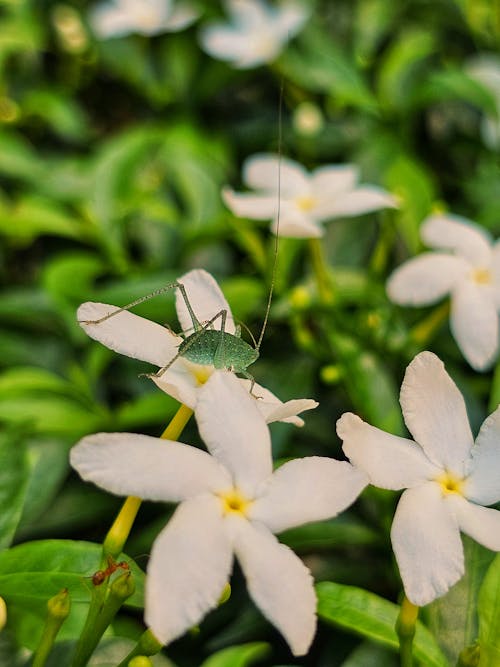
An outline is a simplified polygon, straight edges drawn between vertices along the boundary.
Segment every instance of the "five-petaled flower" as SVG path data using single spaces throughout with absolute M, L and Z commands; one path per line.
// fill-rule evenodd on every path
M 257 154 L 247 159 L 243 166 L 243 181 L 250 188 L 255 189 L 256 193 L 238 193 L 227 187 L 223 191 L 223 198 L 226 204 L 236 216 L 259 220 L 273 219 L 272 230 L 276 232 L 279 213 L 279 235 L 286 237 L 314 238 L 323 236 L 322 222 L 334 218 L 358 215 L 379 210 L 383 208 L 396 206 L 396 199 L 382 188 L 372 185 L 357 185 L 359 177 L 357 168 L 353 165 L 327 165 L 317 168 L 311 174 L 300 164 L 289 159 L 272 154 Z
M 167 328 L 126 311 L 122 311 L 98 324 L 91 323 L 119 309 L 115 306 L 87 301 L 78 308 L 77 320 L 88 335 L 116 352 L 151 363 L 162 369 L 175 358 L 184 339 Z M 200 323 L 206 323 L 223 309 L 227 312 L 225 331 L 235 335 L 236 326 L 229 306 L 214 278 L 205 270 L 192 270 L 177 280 L 184 285 L 190 304 Z M 180 355 L 160 377 L 150 376 L 159 388 L 190 408 L 195 410 L 200 389 L 214 370 L 214 366 L 193 363 Z M 283 421 L 302 426 L 304 421 L 296 415 L 302 412 L 317 407 L 318 403 L 310 399 L 293 399 L 284 403 L 268 390 L 255 382 L 251 394 L 258 398 L 256 403 L 268 422 Z M 182 295 L 178 292 L 176 296 L 177 315 L 185 336 L 193 333 L 193 323 Z M 239 379 L 249 392 L 251 383 L 249 379 Z M 220 318 L 212 325 L 220 330 L 222 322 Z
M 236 68 L 251 68 L 274 60 L 279 54 L 287 41 L 298 33 L 308 18 L 309 12 L 304 6 L 292 0 L 285 0 L 275 8 L 260 0 L 226 0 L 227 13 L 231 16 L 231 24 L 216 22 L 204 27 L 199 35 L 203 49 L 215 58 L 228 61 Z
M 482 505 L 491 505 L 500 501 L 500 407 L 485 420 L 474 443 L 467 416 L 465 403 L 458 389 L 446 372 L 440 359 L 431 352 L 421 352 L 408 366 L 401 390 L 400 401 L 406 425 L 416 441 L 391 435 L 369 425 L 352 413 L 345 413 L 337 423 L 337 432 L 343 443 L 344 452 L 353 464 L 366 472 L 372 484 L 382 488 L 394 490 L 406 489 L 398 504 L 391 531 L 392 543 L 407 597 L 415 605 L 422 606 L 445 594 L 464 574 L 464 561 L 460 530 L 491 550 L 500 551 L 500 511 Z
M 289 461 L 273 472 L 269 430 L 255 402 L 230 372 L 216 371 L 201 390 L 196 415 L 199 431 L 211 454 L 189 445 L 136 434 L 102 433 L 85 437 L 71 450 L 71 464 L 84 479 L 118 495 L 130 495 L 156 501 L 181 502 L 171 520 L 154 542 L 147 572 L 145 620 L 160 641 L 167 644 L 196 624 L 217 604 L 231 571 L 234 552 L 245 575 L 250 595 L 266 617 L 279 629 L 296 655 L 306 654 L 314 635 L 316 624 L 316 601 L 311 574 L 301 561 L 287 546 L 280 544 L 273 534 L 304 523 L 330 518 L 350 505 L 367 483 L 367 476 L 348 463 L 321 457 L 311 457 Z
M 421 239 L 429 246 L 443 250 L 424 253 L 406 262 L 393 273 L 387 284 L 387 294 L 397 304 L 417 306 L 432 304 L 450 293 L 451 299 L 451 331 L 465 358 L 475 370 L 485 370 L 497 357 L 499 333 L 498 313 L 500 308 L 500 242 L 494 243 L 486 230 L 457 215 L 431 215 L 421 226 Z
M 175 32 L 185 28 L 198 18 L 199 13 L 188 2 L 172 2 L 172 0 L 110 0 L 96 6 L 90 14 L 90 22 L 94 32 L 100 38 L 104 39 L 123 36 L 134 33 L 150 36 L 166 32 Z

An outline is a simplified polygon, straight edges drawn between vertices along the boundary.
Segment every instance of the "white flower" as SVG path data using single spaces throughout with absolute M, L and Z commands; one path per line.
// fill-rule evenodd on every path
M 134 33 L 150 36 L 165 32 L 179 31 L 191 24 L 200 14 L 187 2 L 173 2 L 169 0 L 110 0 L 96 6 L 90 14 L 90 23 L 95 34 L 100 38 L 104 39 L 123 36 Z
M 285 0 L 276 8 L 260 0 L 226 0 L 226 9 L 231 18 L 231 24 L 217 22 L 205 26 L 200 33 L 200 39 L 203 49 L 215 58 L 228 61 L 236 68 L 251 68 L 274 60 L 282 50 L 286 42 L 298 33 L 307 19 L 310 12 L 303 6 L 291 0 Z
M 269 430 L 255 403 L 233 375 L 223 371 L 216 371 L 201 391 L 196 415 L 199 431 L 211 454 L 185 444 L 137 434 L 98 434 L 85 437 L 71 451 L 71 464 L 83 478 L 113 493 L 152 500 L 181 503 L 165 529 L 159 534 L 153 546 L 147 574 L 145 620 L 161 643 L 168 643 L 196 624 L 217 604 L 231 571 L 234 552 L 245 575 L 250 595 L 266 617 L 279 629 L 296 655 L 306 654 L 314 635 L 316 624 L 316 599 L 310 572 L 289 548 L 280 544 L 273 534 L 304 523 L 330 518 L 350 505 L 367 483 L 367 477 L 348 463 L 318 456 L 288 461 L 273 473 Z
M 484 370 L 494 361 L 498 351 L 498 311 L 500 307 L 500 243 L 493 243 L 487 231 L 462 217 L 451 215 L 432 215 L 423 222 L 421 229 L 421 239 L 429 246 L 442 249 L 444 252 L 427 252 L 407 261 L 392 274 L 387 284 L 387 292 L 390 300 L 402 305 L 420 306 L 434 303 L 449 294 L 451 298 L 451 331 L 464 356 L 471 366 L 477 370 Z
M 321 237 L 323 233 L 322 222 L 333 218 L 358 215 L 388 207 L 396 207 L 396 199 L 378 186 L 368 185 L 356 186 L 359 176 L 357 168 L 353 165 L 328 165 L 315 169 L 311 174 L 301 165 L 289 159 L 272 154 L 257 154 L 247 159 L 243 166 L 243 182 L 257 193 L 238 193 L 226 187 L 223 192 L 223 198 L 226 204 L 236 216 L 260 220 L 273 219 L 272 230 L 276 232 L 278 209 L 278 190 L 281 201 L 279 215 L 279 235 L 289 237 L 308 238 Z
M 77 313 L 79 323 L 88 335 L 118 353 L 150 363 L 162 369 L 177 355 L 179 346 L 184 339 L 165 327 L 127 311 L 123 311 L 98 324 L 88 323 L 97 320 L 116 310 L 116 306 L 88 301 L 80 306 Z M 214 278 L 204 270 L 193 270 L 177 279 L 184 285 L 192 308 L 201 324 L 206 322 L 223 309 L 227 311 L 225 331 L 230 334 L 235 334 L 236 328 L 229 306 Z M 194 364 L 181 355 L 160 377 L 151 377 L 159 388 L 190 408 L 195 410 L 200 389 L 214 370 L 214 366 Z M 317 407 L 318 403 L 310 399 L 294 399 L 284 403 L 268 390 L 256 383 L 251 394 L 258 396 L 257 405 L 268 422 L 283 421 L 302 426 L 304 422 L 296 414 Z M 178 292 L 176 298 L 177 315 L 185 336 L 193 334 L 193 324 L 184 300 Z M 239 379 L 249 392 L 250 380 Z M 221 329 L 220 317 L 214 324 L 214 329 Z
M 500 502 L 500 407 L 485 420 L 474 444 L 463 398 L 438 357 L 429 352 L 421 352 L 408 366 L 401 390 L 400 401 L 406 425 L 416 441 L 388 434 L 364 422 L 352 413 L 345 413 L 337 423 L 337 433 L 344 441 L 343 448 L 352 463 L 368 474 L 371 483 L 382 488 L 394 490 L 406 489 L 398 504 L 391 531 L 392 544 L 408 600 L 421 607 L 446 593 L 464 574 L 464 562 L 460 531 L 464 532 L 489 549 L 500 551 L 500 511 L 483 506 Z
M 486 88 L 495 100 L 497 113 L 496 115 L 486 114 L 483 118 L 481 124 L 481 132 L 484 143 L 491 149 L 496 150 L 500 148 L 500 59 L 497 54 L 481 54 L 470 59 L 466 64 L 465 70 L 468 75 Z

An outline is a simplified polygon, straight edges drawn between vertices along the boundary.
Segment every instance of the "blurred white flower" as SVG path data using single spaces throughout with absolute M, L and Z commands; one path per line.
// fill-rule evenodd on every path
M 94 7 L 90 14 L 89 20 L 94 33 L 101 39 L 119 37 L 134 33 L 150 36 L 166 32 L 172 32 L 182 30 L 198 18 L 199 12 L 187 2 L 174 2 L 170 0 L 110 0 Z
M 344 442 L 342 447 L 352 463 L 367 473 L 373 485 L 390 490 L 406 489 L 400 499 L 391 529 L 391 540 L 407 597 L 415 605 L 422 606 L 445 594 L 464 574 L 464 562 L 460 531 L 464 532 L 489 549 L 500 552 L 500 511 L 485 506 L 500 502 L 500 407 L 485 420 L 474 443 L 463 398 L 458 389 L 446 372 L 440 359 L 430 352 L 424 352 L 416 356 L 407 369 L 401 390 L 400 401 L 406 424 L 415 441 L 388 434 L 364 422 L 353 413 L 345 413 L 337 423 L 337 433 Z
M 286 237 L 309 238 L 321 237 L 323 233 L 321 222 L 334 218 L 358 215 L 388 207 L 397 207 L 395 198 L 383 189 L 372 185 L 357 185 L 359 177 L 358 170 L 354 165 L 328 165 L 320 167 L 310 173 L 300 164 L 289 159 L 272 154 L 257 154 L 248 158 L 243 165 L 243 181 L 250 188 L 254 189 L 256 193 L 244 193 L 236 192 L 229 188 L 223 190 L 223 198 L 227 206 L 236 216 L 259 220 L 273 219 L 272 230 L 276 232 L 278 209 L 278 191 L 280 192 L 279 235 Z
M 309 10 L 293 0 L 285 0 L 275 7 L 261 0 L 227 0 L 225 6 L 231 20 L 230 24 L 216 22 L 203 27 L 200 33 L 200 39 L 203 49 L 213 57 L 230 62 L 235 68 L 251 68 L 274 60 L 284 48 L 285 43 L 299 32 L 309 16 Z
M 491 149 L 496 150 L 500 148 L 500 57 L 496 54 L 481 54 L 469 59 L 465 66 L 465 70 L 468 75 L 482 85 L 495 99 L 497 115 L 487 114 L 483 117 L 481 124 L 481 132 L 484 143 Z
M 83 478 L 113 493 L 151 500 L 181 503 L 168 524 L 155 541 L 148 566 L 146 587 L 145 620 L 160 641 L 167 644 L 201 621 L 207 612 L 216 607 L 231 572 L 234 552 L 246 577 L 249 593 L 262 612 L 283 634 L 295 656 L 306 654 L 316 629 L 316 598 L 310 572 L 289 548 L 279 543 L 273 534 L 304 523 L 330 518 L 350 505 L 367 483 L 367 477 L 348 463 L 327 458 L 313 457 L 289 461 L 273 472 L 269 430 L 254 401 L 231 373 L 216 370 L 201 391 L 196 415 L 199 431 L 211 454 L 185 444 L 136 434 L 104 433 L 84 437 L 71 451 L 71 464 Z
M 397 304 L 416 306 L 432 304 L 449 294 L 451 298 L 451 314 L 450 325 L 453 336 L 467 361 L 475 370 L 485 370 L 497 357 L 499 330 L 498 313 L 500 306 L 500 242 L 494 243 L 486 230 L 462 217 L 448 214 L 430 215 L 421 225 L 421 238 L 429 247 L 441 248 L 444 252 L 426 252 L 409 260 L 395 270 L 388 280 L 387 291 L 389 298 Z
M 185 339 L 165 327 L 127 311 L 123 311 L 98 324 L 91 323 L 118 309 L 115 305 L 87 302 L 78 307 L 77 320 L 88 335 L 118 353 L 150 363 L 162 369 L 177 355 L 179 346 Z M 193 270 L 177 279 L 184 285 L 192 308 L 200 323 L 206 322 L 223 309 L 227 311 L 225 331 L 230 334 L 235 334 L 236 328 L 230 308 L 214 278 L 205 270 Z M 156 385 L 163 391 L 192 409 L 196 409 L 199 391 L 214 370 L 214 366 L 194 364 L 181 355 L 160 377 L 151 376 Z M 268 422 L 283 421 L 302 426 L 304 422 L 297 415 L 303 411 L 317 407 L 318 403 L 310 399 L 294 399 L 284 403 L 268 390 L 255 382 L 252 394 L 259 397 L 256 403 Z M 177 315 L 185 336 L 193 334 L 193 324 L 184 300 L 178 292 L 176 298 Z M 242 384 L 250 390 L 250 380 L 239 379 Z M 221 329 L 221 318 L 213 324 L 215 329 Z

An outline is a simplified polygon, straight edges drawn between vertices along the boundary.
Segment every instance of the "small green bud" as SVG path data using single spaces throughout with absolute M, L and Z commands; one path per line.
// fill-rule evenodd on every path
M 231 587 L 229 583 L 226 583 L 218 603 L 220 605 L 219 606 L 223 604 L 228 601 L 231 595 Z
M 128 664 L 128 667 L 152 667 L 153 665 L 152 661 L 146 656 L 136 656 L 132 658 Z
M 460 652 L 457 665 L 460 667 L 477 667 L 480 663 L 480 646 L 476 644 L 471 646 L 466 647 Z
M 130 572 L 128 571 L 116 578 L 112 583 L 110 587 L 111 594 L 115 596 L 116 598 L 121 600 L 125 600 L 133 594 L 135 590 L 135 584 L 134 579 Z
M 344 373 L 342 367 L 334 364 L 330 364 L 325 366 L 321 368 L 320 373 L 321 380 L 326 384 L 333 385 L 338 383 L 342 378 Z
M 154 635 L 151 630 L 146 630 L 141 636 L 138 642 L 138 648 L 141 653 L 149 656 L 157 654 L 161 649 L 163 645 Z
M 310 306 L 312 301 L 310 293 L 308 289 L 304 286 L 296 286 L 290 293 L 289 300 L 292 307 L 298 310 L 304 309 Z
M 293 126 L 297 133 L 303 136 L 311 137 L 316 135 L 322 131 L 325 123 L 323 115 L 320 108 L 315 104 L 308 101 L 304 101 L 297 106 L 293 114 Z
M 7 609 L 6 604 L 3 598 L 1 596 L 0 598 L 0 630 L 5 626 L 7 619 Z
M 61 621 L 67 618 L 70 612 L 71 603 L 68 592 L 68 589 L 63 589 L 57 594 L 48 600 L 47 607 L 49 615 L 56 619 L 60 619 Z

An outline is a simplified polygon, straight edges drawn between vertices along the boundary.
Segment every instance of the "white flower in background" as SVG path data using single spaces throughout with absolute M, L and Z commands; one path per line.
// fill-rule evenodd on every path
M 231 20 L 230 24 L 217 22 L 205 26 L 200 33 L 200 39 L 203 49 L 213 57 L 230 62 L 235 68 L 251 68 L 274 60 L 283 49 L 287 41 L 298 33 L 308 18 L 310 12 L 303 5 L 291 0 L 285 0 L 274 7 L 260 0 L 227 0 L 225 6 Z
M 434 303 L 449 294 L 451 298 L 451 331 L 466 360 L 475 370 L 485 370 L 497 357 L 499 332 L 498 313 L 500 306 L 500 242 L 494 243 L 486 230 L 461 216 L 448 215 L 432 215 L 423 222 L 421 228 L 421 237 L 425 244 L 443 251 L 426 252 L 406 262 L 391 274 L 387 284 L 387 292 L 390 299 L 400 305 L 422 306 Z
M 406 424 L 415 441 L 388 434 L 366 423 L 352 413 L 345 413 L 337 423 L 337 433 L 343 441 L 344 452 L 353 464 L 367 473 L 373 485 L 390 490 L 406 489 L 398 504 L 391 531 L 392 544 L 408 599 L 415 605 L 422 606 L 445 594 L 464 574 L 464 561 L 460 530 L 491 550 L 500 551 L 500 511 L 485 506 L 500 502 L 500 407 L 485 420 L 474 443 L 467 416 L 465 403 L 458 389 L 446 372 L 440 358 L 429 352 L 421 352 L 408 366 L 401 389 L 400 402 Z
M 90 24 L 95 34 L 100 38 L 104 39 L 123 36 L 134 33 L 150 36 L 165 32 L 172 32 L 182 30 L 198 18 L 199 12 L 187 2 L 173 2 L 169 0 L 110 0 L 97 5 L 90 13 Z
M 285 237 L 314 238 L 323 236 L 322 222 L 334 218 L 358 215 L 397 205 L 394 197 L 381 188 L 371 185 L 357 185 L 359 178 L 358 169 L 353 165 L 327 165 L 316 169 L 310 173 L 300 164 L 289 159 L 272 154 L 257 154 L 247 159 L 243 166 L 243 181 L 250 188 L 254 189 L 256 193 L 238 193 L 227 187 L 223 191 L 223 198 L 227 206 L 236 216 L 259 220 L 273 219 L 272 230 L 276 232 L 278 209 L 278 190 L 281 201 L 279 213 L 279 234 Z
M 231 572 L 234 552 L 246 577 L 249 593 L 262 612 L 283 634 L 295 655 L 306 654 L 316 629 L 316 601 L 311 574 L 298 557 L 286 546 L 280 544 L 273 534 L 309 522 L 333 517 L 352 503 L 367 483 L 367 477 L 348 463 L 320 457 L 311 457 L 289 461 L 273 472 L 269 430 L 254 401 L 231 373 L 217 370 L 201 390 L 196 415 L 199 431 L 211 454 L 189 445 L 138 434 L 102 433 L 85 437 L 71 450 L 71 464 L 84 479 L 118 495 L 130 495 L 150 500 L 181 503 L 168 524 L 155 541 L 148 566 L 146 586 L 145 620 L 161 643 L 168 643 L 201 621 L 208 611 L 216 607 Z
M 179 346 L 185 339 L 165 327 L 127 311 L 123 311 L 98 324 L 90 324 L 116 310 L 116 306 L 88 301 L 80 306 L 77 313 L 79 323 L 88 335 L 118 353 L 150 363 L 162 369 L 177 355 Z M 193 270 L 177 279 L 184 285 L 191 305 L 200 323 L 205 323 L 222 310 L 227 310 L 225 332 L 235 335 L 236 327 L 229 306 L 214 278 L 204 270 Z M 193 410 L 196 406 L 200 389 L 214 370 L 214 366 L 194 364 L 181 356 L 159 377 L 151 377 L 159 388 Z M 304 421 L 295 415 L 318 406 L 318 402 L 310 399 L 294 399 L 284 403 L 262 386 L 256 383 L 251 393 L 259 397 L 256 403 L 268 422 L 283 421 L 302 426 Z M 185 336 L 193 334 L 193 324 L 181 293 L 176 294 L 176 306 L 178 318 Z M 250 380 L 239 379 L 242 384 L 250 390 Z M 221 329 L 220 317 L 214 324 L 214 329 Z
M 491 149 L 496 150 L 500 148 L 500 57 L 496 54 L 480 54 L 469 60 L 465 66 L 465 72 L 473 79 L 482 85 L 491 94 L 495 101 L 497 114 L 495 115 L 487 114 L 483 117 L 481 125 L 481 132 L 484 143 Z

